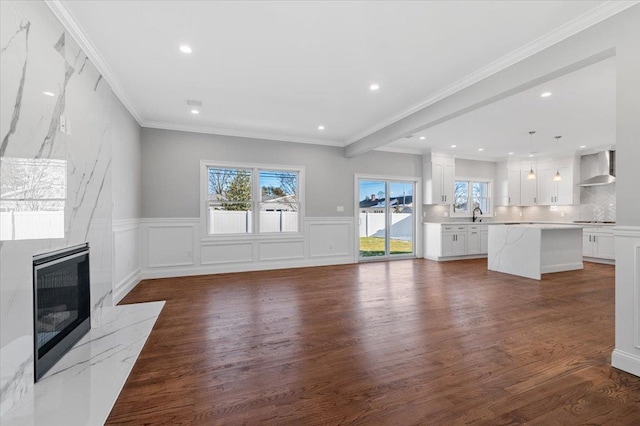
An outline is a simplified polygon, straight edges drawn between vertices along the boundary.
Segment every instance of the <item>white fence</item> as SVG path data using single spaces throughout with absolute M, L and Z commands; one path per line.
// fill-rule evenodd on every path
M 252 225 L 253 227 L 252 211 L 231 211 L 215 210 L 209 209 L 209 233 L 220 234 L 227 234 L 248 233 L 253 232 Z M 288 232 L 298 232 L 299 228 L 299 213 L 290 211 L 260 211 L 260 232 L 271 232 L 275 233 Z
M 33 211 L 15 212 L 11 211 L 9 212 L 0 212 L 0 240 L 4 241 L 9 240 L 41 239 L 56 238 L 64 238 L 64 211 Z
M 372 213 L 366 212 L 360 214 L 359 237 L 384 237 L 386 225 L 385 220 L 385 213 Z M 413 214 L 409 213 L 391 213 L 391 220 L 390 238 L 408 241 L 413 241 Z

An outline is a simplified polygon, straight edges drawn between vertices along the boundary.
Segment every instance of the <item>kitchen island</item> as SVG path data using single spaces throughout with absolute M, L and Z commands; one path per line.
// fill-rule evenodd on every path
M 582 244 L 582 227 L 574 225 L 534 224 L 520 224 L 516 225 L 495 225 L 489 227 L 488 238 L 488 269 L 490 270 L 541 280 L 541 274 L 573 270 L 583 269 Z

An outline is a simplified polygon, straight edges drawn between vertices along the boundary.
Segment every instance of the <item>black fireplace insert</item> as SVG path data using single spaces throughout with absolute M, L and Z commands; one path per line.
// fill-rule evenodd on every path
M 39 380 L 76 342 L 90 330 L 91 324 L 89 252 L 89 245 L 84 244 L 36 256 L 33 259 L 34 307 L 34 343 L 35 381 Z

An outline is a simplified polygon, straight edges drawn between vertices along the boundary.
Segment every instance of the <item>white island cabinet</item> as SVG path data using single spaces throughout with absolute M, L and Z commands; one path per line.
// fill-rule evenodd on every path
M 573 225 L 529 224 L 527 225 L 497 225 L 489 227 L 488 244 L 488 269 L 490 270 L 541 280 L 541 274 L 573 270 L 583 269 L 582 248 L 582 227 Z

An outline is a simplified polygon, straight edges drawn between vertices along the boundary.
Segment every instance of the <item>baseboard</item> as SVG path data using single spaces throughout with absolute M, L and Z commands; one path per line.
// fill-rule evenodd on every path
M 612 353 L 612 366 L 616 368 L 624 371 L 634 375 L 640 377 L 640 356 L 628 353 L 615 349 Z
M 141 270 L 137 269 L 131 273 L 117 284 L 113 294 L 113 304 L 115 305 L 119 303 L 141 280 L 142 276 Z
M 611 259 L 596 258 L 588 257 L 584 257 L 584 262 L 588 262 L 595 263 L 611 265 L 615 265 L 615 260 Z
M 285 261 L 269 262 L 243 263 L 214 265 L 185 267 L 161 268 L 149 268 L 141 272 L 141 279 L 152 279 L 215 274 L 254 271 L 283 269 L 309 267 L 335 265 L 350 264 L 357 263 L 352 256 L 341 256 L 339 257 L 333 257 L 306 259 L 289 260 Z
M 423 257 L 426 259 L 440 262 L 445 261 L 466 260 L 473 259 L 477 259 L 488 258 L 487 254 L 475 254 L 473 255 L 450 256 L 438 257 L 440 256 L 435 256 L 427 255 Z
M 541 267 L 541 274 L 561 272 L 575 270 L 579 270 L 584 269 L 583 262 L 577 262 L 575 263 L 558 264 Z

